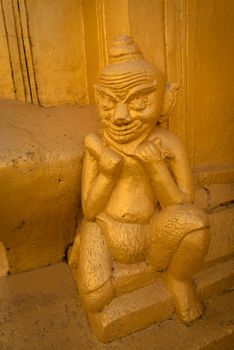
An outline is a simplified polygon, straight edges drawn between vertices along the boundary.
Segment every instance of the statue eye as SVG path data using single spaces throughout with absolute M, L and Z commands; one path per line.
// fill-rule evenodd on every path
M 138 96 L 129 100 L 128 104 L 129 108 L 135 110 L 139 111 L 145 109 L 147 107 L 148 103 L 148 98 L 145 94 L 144 96 Z
M 107 111 L 113 109 L 115 105 L 115 103 L 114 99 L 110 97 L 107 95 L 102 95 L 100 99 L 100 103 L 101 107 L 104 111 Z

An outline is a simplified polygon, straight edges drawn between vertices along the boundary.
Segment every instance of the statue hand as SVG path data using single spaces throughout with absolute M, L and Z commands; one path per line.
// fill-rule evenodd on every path
M 106 175 L 108 176 L 112 175 L 111 176 L 117 175 L 120 171 L 123 165 L 123 157 L 113 150 L 109 148 L 105 148 L 100 158 L 100 164 L 99 162 L 100 171 Z
M 136 150 L 135 155 L 138 159 L 144 163 L 149 164 L 160 161 L 162 158 L 161 159 L 161 154 L 156 144 L 150 141 L 146 141 L 139 145 Z
M 85 137 L 84 143 L 85 147 L 95 159 L 100 159 L 101 155 L 103 151 L 103 142 L 101 138 L 95 134 L 91 133 Z

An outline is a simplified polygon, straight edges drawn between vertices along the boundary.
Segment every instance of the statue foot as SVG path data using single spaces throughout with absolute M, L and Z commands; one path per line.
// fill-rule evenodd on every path
M 167 273 L 166 280 L 167 288 L 172 295 L 174 299 L 175 303 L 176 313 L 178 317 L 181 321 L 185 323 L 189 323 L 199 318 L 203 313 L 204 309 L 203 305 L 197 296 L 191 281 L 180 281 L 175 279 Z

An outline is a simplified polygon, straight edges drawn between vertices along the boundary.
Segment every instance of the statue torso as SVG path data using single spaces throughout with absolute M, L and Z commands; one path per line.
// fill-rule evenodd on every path
M 150 180 L 145 170 L 138 160 L 134 159 L 132 156 L 122 155 L 124 159 L 124 165 L 116 185 L 108 202 L 105 209 L 105 212 L 114 219 L 123 222 L 148 223 L 155 211 L 157 206 L 152 187 L 151 188 Z

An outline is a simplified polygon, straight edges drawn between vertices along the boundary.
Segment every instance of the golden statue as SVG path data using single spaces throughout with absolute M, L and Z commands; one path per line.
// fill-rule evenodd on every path
M 163 273 L 166 287 L 173 297 L 177 315 L 183 322 L 188 323 L 200 317 L 203 311 L 203 306 L 197 295 L 192 283 L 192 276 L 201 269 L 209 244 L 209 223 L 205 212 L 193 206 L 194 194 L 193 184 L 185 147 L 176 135 L 159 126 L 172 111 L 178 86 L 174 84 L 166 84 L 165 78 L 161 72 L 145 60 L 140 50 L 130 37 L 122 34 L 112 43 L 109 55 L 109 65 L 102 70 L 99 80 L 95 85 L 95 91 L 98 110 L 102 121 L 102 131 L 100 135 L 90 134 L 85 138 L 85 153 L 82 176 L 82 204 L 84 216 L 81 228 L 75 240 L 70 258 L 70 265 L 77 270 L 80 296 L 87 311 L 93 313 L 100 312 L 117 295 L 113 281 L 113 264 L 117 262 L 129 266 L 143 261 L 154 270 Z

